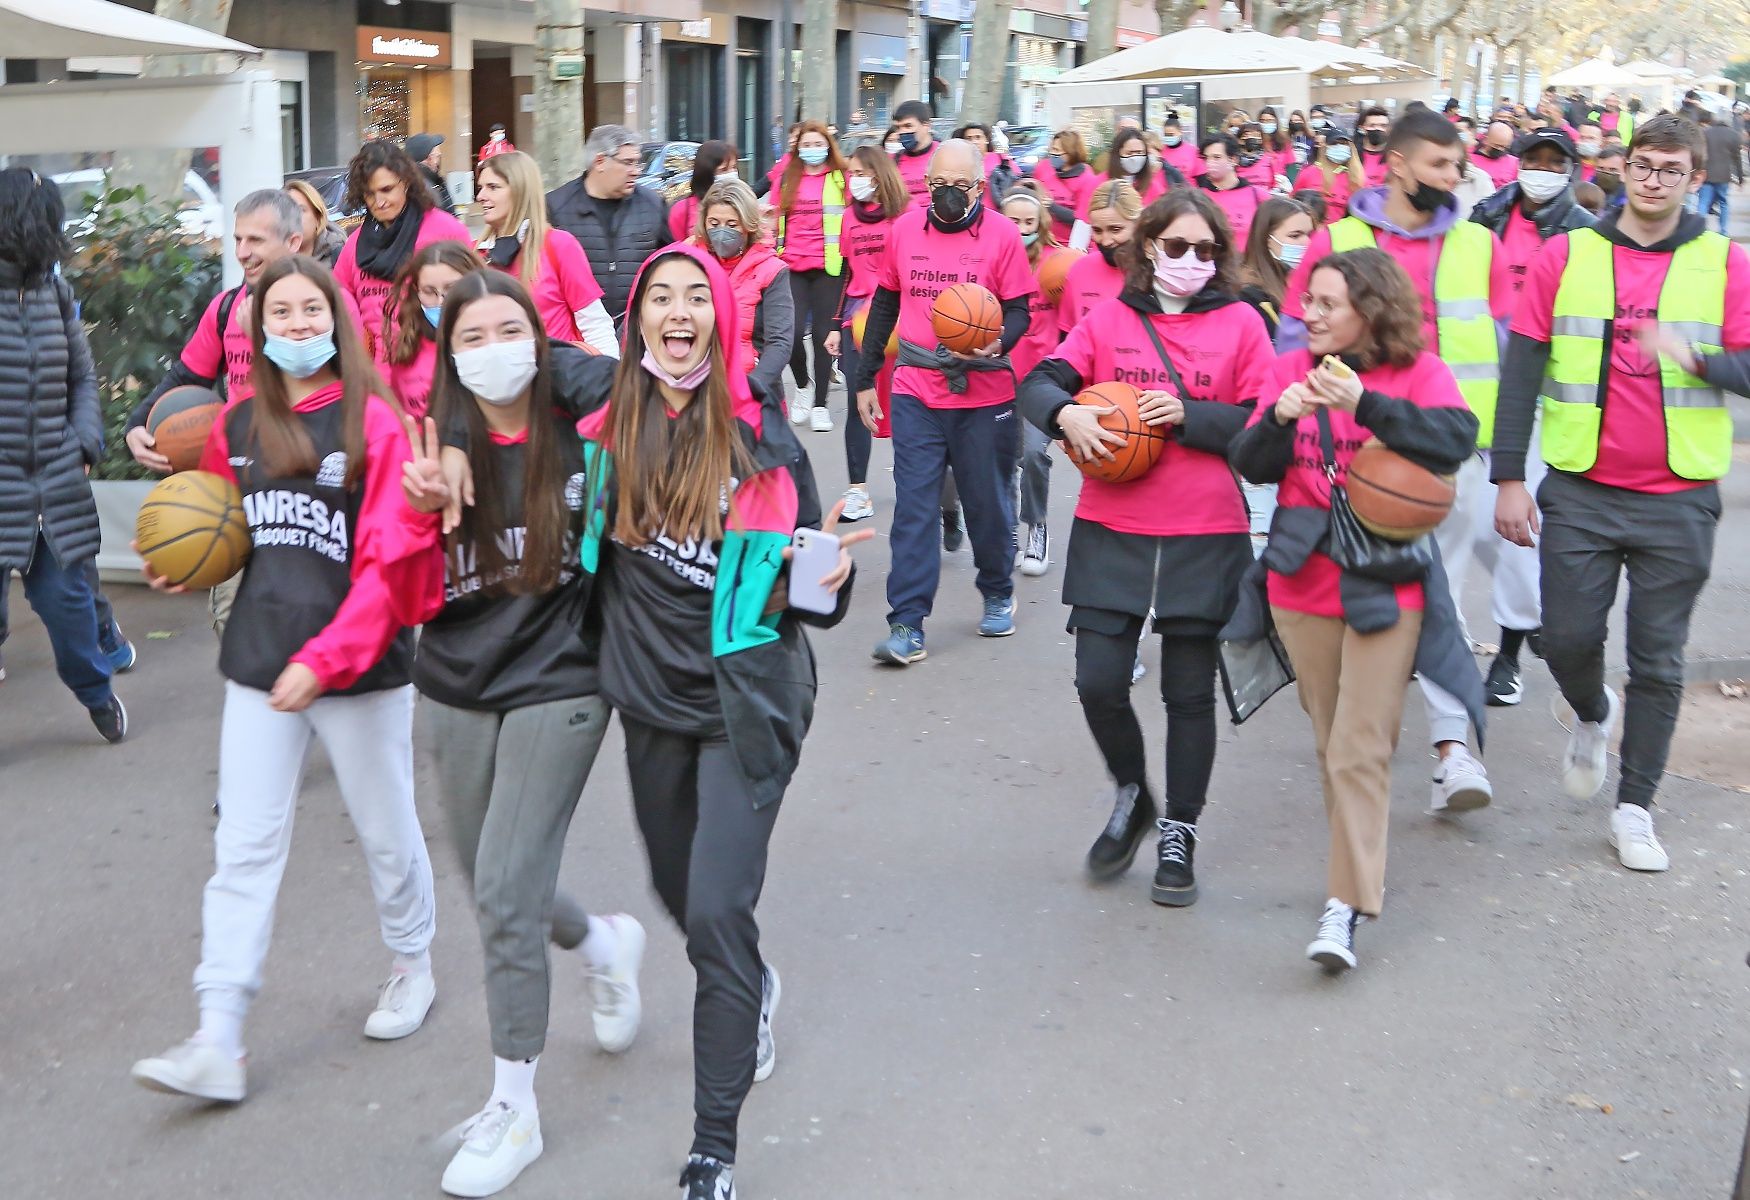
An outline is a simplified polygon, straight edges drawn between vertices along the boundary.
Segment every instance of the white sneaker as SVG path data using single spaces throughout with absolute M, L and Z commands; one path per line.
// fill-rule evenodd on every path
M 801 425 L 809 420 L 810 412 L 810 406 L 806 399 L 799 393 L 789 399 L 789 420 L 794 425 Z
M 1146 676 L 1147 672 L 1146 666 L 1139 651 L 1134 662 L 1131 680 L 1133 685 Z
M 490 1105 L 463 1125 L 460 1131 L 462 1143 L 443 1174 L 441 1187 L 446 1194 L 462 1197 L 484 1197 L 493 1195 L 509 1186 L 523 1170 L 542 1155 L 543 1143 L 537 1113 L 525 1114 L 506 1102 L 500 1101 Z
M 1035 577 L 1044 575 L 1048 569 L 1050 541 L 1047 526 L 1043 523 L 1037 525 L 1027 526 L 1027 535 L 1020 569 L 1022 574 Z
M 1624 867 L 1632 870 L 1650 872 L 1662 872 L 1669 869 L 1669 858 L 1656 836 L 1650 810 L 1631 803 L 1618 803 L 1611 814 L 1610 841 Z
M 835 426 L 829 408 L 825 406 L 816 406 L 811 409 L 810 427 L 813 432 L 831 432 Z
M 1437 764 L 1433 774 L 1429 812 L 1433 814 L 1468 811 L 1488 806 L 1492 800 L 1492 787 L 1485 768 L 1462 746 Z
M 1609 741 L 1620 712 L 1620 701 L 1614 691 L 1607 687 L 1605 691 L 1608 708 L 1603 722 L 1587 722 L 1576 719 L 1563 757 L 1563 786 L 1567 794 L 1576 799 L 1588 799 L 1596 796 L 1602 788 L 1607 775 Z
M 874 506 L 866 488 L 853 486 L 846 490 L 843 497 L 844 506 L 841 515 L 841 521 L 851 522 L 870 518 L 875 514 Z
M 1334 973 L 1353 968 L 1358 964 L 1354 951 L 1354 931 L 1364 917 L 1344 902 L 1331 897 L 1327 902 L 1320 919 L 1316 938 L 1307 947 L 1306 956 Z
M 211 1043 L 198 1038 L 191 1038 L 159 1055 L 140 1060 L 133 1065 L 130 1074 L 134 1081 L 151 1090 L 231 1103 L 242 1102 L 246 1093 L 246 1058 L 233 1058 Z
M 598 1046 L 608 1053 L 619 1054 L 630 1048 L 637 1036 L 641 1021 L 641 997 L 638 978 L 646 942 L 646 932 L 637 920 L 625 913 L 602 918 L 614 928 L 616 936 L 615 949 L 611 962 L 602 968 L 588 967 L 588 979 L 592 1000 L 592 1023 Z
M 435 983 L 431 972 L 398 972 L 393 973 L 380 989 L 376 1008 L 367 1019 L 364 1030 L 366 1036 L 377 1040 L 394 1040 L 409 1036 L 420 1028 L 435 998 Z
M 768 964 L 765 968 L 759 1021 L 754 1082 L 761 1082 L 769 1078 L 775 1068 L 775 1043 L 772 1035 L 771 1024 L 781 998 L 781 983 L 776 969 Z

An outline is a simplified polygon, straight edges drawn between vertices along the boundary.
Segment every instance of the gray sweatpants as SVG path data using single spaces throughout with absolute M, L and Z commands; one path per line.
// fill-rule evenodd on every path
M 457 709 L 428 700 L 435 742 L 440 797 L 460 863 L 473 884 L 484 957 L 486 992 L 493 1053 L 505 1059 L 531 1059 L 542 1053 L 547 1033 L 551 984 L 547 942 L 574 949 L 588 933 L 587 913 L 574 899 L 555 891 L 566 835 L 612 711 L 600 697 L 590 696 L 527 706 L 501 713 Z
M 1626 626 L 1627 674 L 1618 801 L 1649 807 L 1665 767 L 1684 687 L 1683 659 L 1693 607 L 1710 574 L 1715 532 L 1722 509 L 1717 484 L 1669 494 L 1642 493 L 1595 483 L 1578 476 L 1551 471 L 1536 494 L 1542 517 L 1540 552 L 1544 658 L 1563 695 L 1581 719 L 1595 721 L 1605 717 L 1604 650 L 1608 620 L 1625 567 L 1629 583 Z

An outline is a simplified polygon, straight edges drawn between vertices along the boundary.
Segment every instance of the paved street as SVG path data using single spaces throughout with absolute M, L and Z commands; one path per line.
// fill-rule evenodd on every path
M 1497 804 L 1462 821 L 1426 818 L 1425 721 L 1413 696 L 1398 757 L 1387 916 L 1359 933 L 1360 970 L 1330 981 L 1301 956 L 1323 899 L 1324 832 L 1307 722 L 1287 692 L 1241 731 L 1225 725 L 1199 861 L 1203 900 L 1189 911 L 1154 907 L 1142 862 L 1116 887 L 1084 882 L 1080 857 L 1107 814 L 1095 754 L 1075 701 L 1058 575 L 1018 581 L 1020 633 L 1005 642 L 978 640 L 970 553 L 948 557 L 927 662 L 903 672 L 874 669 L 866 653 L 882 629 L 885 539 L 865 552 L 851 621 L 816 640 L 822 685 L 818 717 L 776 835 L 761 913 L 764 949 L 784 974 L 777 1071 L 746 1106 L 737 1182 L 747 1200 L 930 1197 L 1373 1198 L 1724 1197 L 1750 1102 L 1750 971 L 1745 968 L 1750 818 L 1744 793 L 1670 778 L 1661 796 L 1669 875 L 1637 878 L 1617 867 L 1604 839 L 1608 802 L 1574 803 L 1559 792 L 1548 674 L 1534 665 L 1524 706 L 1497 716 L 1489 746 Z M 202 602 L 118 585 L 111 592 L 142 659 L 120 686 L 135 726 L 126 744 L 107 749 L 53 675 L 43 632 L 16 590 L 0 705 L 0 802 L 9 831 L 0 866 L 0 1197 L 152 1200 L 432 1197 L 451 1146 L 433 1140 L 483 1101 L 491 1085 L 478 938 L 423 764 L 420 803 L 439 881 L 438 1002 L 425 1029 L 402 1044 L 367 1043 L 359 1030 L 385 968 L 362 862 L 325 762 L 311 763 L 264 992 L 248 1029 L 252 1097 L 238 1110 L 206 1109 L 134 1088 L 127 1066 L 191 1032 L 200 888 L 210 868 L 219 684 Z M 579 964 L 559 964 L 553 1035 L 539 1072 L 546 1154 L 506 1196 L 520 1199 L 668 1197 L 689 1141 L 691 970 L 648 889 L 614 734 L 573 825 L 563 881 L 599 910 L 629 909 L 650 927 L 643 1035 L 623 1059 L 593 1050 Z M 1742 658 L 1750 649 L 1750 464 L 1741 453 L 1691 653 Z M 843 486 L 841 437 L 805 434 L 828 496 Z M 1066 532 L 1076 477 L 1060 460 L 1052 484 L 1057 527 Z M 1159 773 L 1160 710 L 1152 676 L 1138 687 Z M 873 486 L 884 531 L 893 496 L 879 448 Z M 1480 631 L 1488 610 L 1479 588 L 1468 605 Z

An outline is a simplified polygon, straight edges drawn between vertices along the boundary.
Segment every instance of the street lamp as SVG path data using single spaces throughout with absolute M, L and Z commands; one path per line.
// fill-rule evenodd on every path
M 1242 19 L 1243 13 L 1234 0 L 1225 0 L 1219 11 L 1219 19 L 1222 29 L 1227 32 L 1232 32 Z

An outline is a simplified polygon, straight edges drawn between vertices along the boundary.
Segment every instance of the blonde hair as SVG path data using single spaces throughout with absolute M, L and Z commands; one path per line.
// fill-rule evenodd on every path
M 510 151 L 485 160 L 478 169 L 480 173 L 491 172 L 504 182 L 510 193 L 511 212 L 505 233 L 513 236 L 527 224 L 527 229 L 522 238 L 517 274 L 524 286 L 532 291 L 543 266 L 545 242 L 549 230 L 544 185 L 539 168 L 531 156 L 521 151 Z M 481 249 L 490 247 L 490 240 Z
M 316 188 L 305 180 L 295 179 L 283 182 L 282 190 L 288 193 L 295 193 L 305 201 L 318 218 L 317 240 L 327 229 L 337 229 L 325 202 Z M 302 248 L 304 253 L 314 255 L 315 246 L 306 246 Z
M 1121 180 L 1111 180 L 1098 186 L 1090 193 L 1087 208 L 1089 213 L 1108 208 L 1115 210 L 1124 220 L 1134 222 L 1140 217 L 1143 208 L 1140 196 L 1129 182 Z
M 703 243 L 706 239 L 706 222 L 709 209 L 715 206 L 727 206 L 734 210 L 745 234 L 752 241 L 760 238 L 761 220 L 758 201 L 751 188 L 739 178 L 725 177 L 712 184 L 697 207 L 694 233 Z

